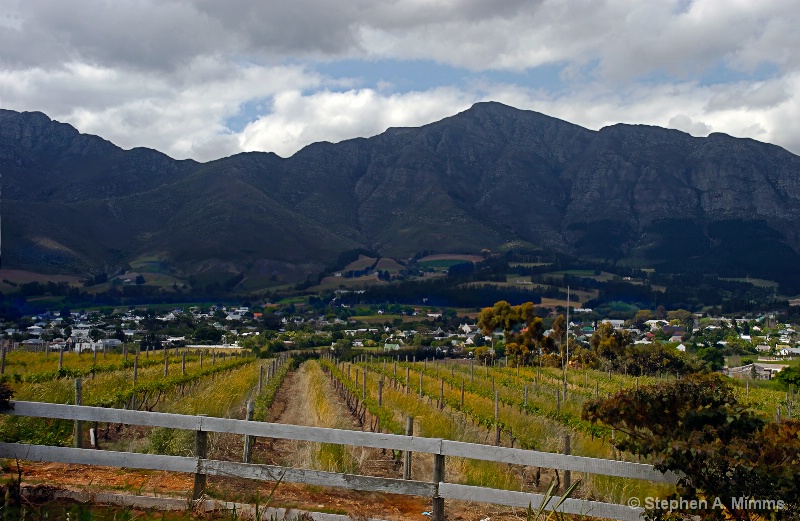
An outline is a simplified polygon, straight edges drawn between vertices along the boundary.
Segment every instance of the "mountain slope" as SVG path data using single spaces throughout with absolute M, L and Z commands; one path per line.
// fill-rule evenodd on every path
M 362 247 L 400 258 L 422 251 L 464 253 L 498 249 L 511 242 L 526 243 L 541 250 L 675 271 L 715 272 L 727 276 L 749 275 L 789 281 L 800 250 L 800 158 L 776 146 L 714 133 L 705 139 L 657 127 L 618 124 L 595 132 L 554 118 L 493 103 L 480 103 L 465 112 L 419 128 L 393 128 L 374 138 L 312 144 L 288 159 L 265 153 L 245 153 L 203 164 L 176 160 L 146 148 L 125 151 L 100 138 L 82 134 L 39 113 L 0 112 L 0 166 L 3 176 L 4 267 L 83 273 L 116 270 L 137 259 L 155 257 L 181 277 L 216 271 L 292 280 L 317 271 L 343 251 Z

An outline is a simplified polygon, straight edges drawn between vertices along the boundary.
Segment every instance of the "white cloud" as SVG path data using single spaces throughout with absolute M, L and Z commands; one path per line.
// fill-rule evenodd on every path
M 292 154 L 307 144 L 320 141 L 336 142 L 347 139 L 378 134 L 390 127 L 417 126 L 444 118 L 470 106 L 474 99 L 472 95 L 455 89 L 443 88 L 429 91 L 387 95 L 371 89 L 352 90 L 344 92 L 323 91 L 304 96 L 298 91 L 285 92 L 275 97 L 270 114 L 260 118 L 246 127 L 238 139 L 242 150 L 266 150 L 273 151 L 284 157 Z
M 320 76 L 300 66 L 241 66 L 210 59 L 197 59 L 184 69 L 172 73 L 179 81 L 169 81 L 162 77 L 144 77 L 132 71 L 102 68 L 72 63 L 52 72 L 39 69 L 21 72 L 0 72 L 0 100 L 14 98 L 16 110 L 39 110 L 60 121 L 70 123 L 83 132 L 97 134 L 124 148 L 143 146 L 154 148 L 178 158 L 214 159 L 240 151 L 237 139 L 225 125 L 226 120 L 238 114 L 242 103 L 249 100 L 269 98 L 287 90 L 316 88 L 322 81 Z M 199 76 L 204 79 L 193 84 L 191 79 Z
M 689 117 L 683 114 L 678 114 L 669 120 L 668 125 L 669 128 L 677 129 L 695 136 L 706 136 L 712 131 L 712 127 L 700 121 L 694 121 Z
M 619 122 L 671 126 L 700 136 L 711 130 L 772 141 L 800 153 L 800 52 L 800 11 L 792 0 L 751 1 L 659 0 L 632 3 L 626 0 L 556 0 L 487 2 L 480 0 L 340 0 L 334 10 L 327 0 L 281 2 L 196 0 L 121 0 L 111 3 L 104 0 L 8 0 L 0 9 L 0 104 L 10 109 L 37 110 L 126 147 L 149 146 L 181 158 L 211 159 L 243 150 L 271 150 L 286 156 L 314 141 L 334 141 L 379 133 L 390 126 L 417 126 L 449 116 L 480 100 L 493 100 L 546 113 L 594 129 Z M 448 79 L 417 87 L 418 77 L 396 83 L 389 79 L 362 80 L 357 69 L 348 77 L 328 77 L 314 72 L 315 65 L 345 59 L 359 64 L 364 71 L 384 60 L 423 60 L 460 68 Z M 528 86 L 522 73 L 501 83 L 486 71 L 516 71 L 535 76 L 542 64 L 553 68 L 550 88 Z M 398 91 L 397 85 L 411 85 L 409 92 Z M 241 120 L 230 128 L 227 123 L 238 116 Z

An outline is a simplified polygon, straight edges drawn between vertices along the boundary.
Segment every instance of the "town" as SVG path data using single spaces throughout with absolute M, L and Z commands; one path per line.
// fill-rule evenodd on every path
M 329 349 L 341 357 L 366 352 L 392 355 L 405 354 L 420 358 L 473 358 L 485 363 L 509 364 L 509 356 L 505 348 L 505 333 L 500 327 L 490 332 L 479 325 L 477 310 L 392 305 L 349 306 L 312 298 L 310 302 L 297 302 L 251 306 L 220 305 L 177 307 L 159 310 L 146 307 L 128 309 L 110 308 L 74 311 L 64 309 L 6 321 L 2 329 L 4 350 L 89 353 L 144 352 L 179 347 L 205 347 L 247 349 L 263 356 L 285 351 Z M 652 373 L 653 369 L 621 358 L 614 366 L 606 357 L 586 356 L 601 336 L 614 336 L 615 342 L 641 353 L 655 352 L 695 360 L 694 368 L 702 367 L 738 378 L 770 380 L 800 355 L 800 325 L 788 323 L 777 313 L 734 316 L 717 316 L 680 310 L 640 310 L 628 319 L 609 319 L 598 316 L 591 308 L 569 308 L 568 338 L 554 330 L 554 324 L 568 312 L 561 306 L 555 310 L 536 308 L 542 319 L 542 338 L 553 338 L 523 358 L 512 357 L 512 364 L 542 364 L 559 367 L 568 355 L 570 367 L 610 369 L 638 374 Z M 676 369 L 666 364 L 661 370 Z M 570 346 L 565 354 L 562 344 Z

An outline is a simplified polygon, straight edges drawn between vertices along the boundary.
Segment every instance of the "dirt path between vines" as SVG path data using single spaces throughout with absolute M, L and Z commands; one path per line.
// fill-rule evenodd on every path
M 277 423 L 311 426 L 359 429 L 358 425 L 348 412 L 344 403 L 337 394 L 330 380 L 322 374 L 317 364 L 306 363 L 299 370 L 288 375 L 271 409 L 268 420 Z M 398 495 L 351 491 L 340 489 L 281 484 L 276 491 L 274 498 L 279 503 L 287 502 L 300 508 L 321 509 L 332 512 L 346 514 L 354 518 L 378 518 L 392 520 L 410 520 L 425 519 L 421 512 L 430 510 L 430 501 L 422 498 Z M 259 462 L 308 468 L 315 444 L 291 440 L 274 439 L 259 439 L 256 445 L 254 459 Z M 376 476 L 401 478 L 388 457 L 379 450 L 354 448 L 350 450 L 358 464 L 361 472 Z M 322 383 L 324 395 L 331 402 L 335 417 L 329 419 L 334 425 L 318 423 L 309 391 L 313 371 Z
M 44 484 L 72 490 L 101 491 L 186 498 L 191 495 L 193 476 L 186 474 L 51 463 L 21 462 L 22 485 Z M 431 511 L 430 499 L 399 495 L 352 491 L 342 489 L 281 483 L 274 492 L 269 506 L 343 514 L 355 519 L 375 518 L 393 521 L 421 520 L 430 519 L 422 513 Z M 278 423 L 326 427 L 330 425 L 315 425 L 308 391 L 310 370 L 320 371 L 315 362 L 312 370 L 308 364 L 288 374 L 271 408 L 267 421 Z M 275 484 L 241 479 L 209 476 L 207 490 L 210 497 L 234 501 L 263 504 Z M 289 440 L 258 438 L 254 447 L 253 462 L 280 465 L 295 465 L 302 468 L 306 465 L 308 443 Z M 445 511 L 448 520 L 477 520 L 489 517 L 494 520 L 524 519 L 524 512 L 489 506 L 447 501 Z M 355 448 L 353 452 L 361 473 L 376 476 L 398 478 L 402 472 L 385 453 L 376 449 Z M 329 378 L 324 377 L 325 395 L 332 402 L 338 428 L 360 429 L 335 391 Z M 234 460 L 241 457 L 242 436 L 220 435 L 214 443 L 218 448 L 211 457 Z M 9 477 L 16 474 L 16 468 L 5 468 L 2 473 Z

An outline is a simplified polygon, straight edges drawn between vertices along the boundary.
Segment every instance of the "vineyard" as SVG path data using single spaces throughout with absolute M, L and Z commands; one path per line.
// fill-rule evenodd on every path
M 364 355 L 352 362 L 342 362 L 328 356 L 298 364 L 290 357 L 269 360 L 200 350 L 171 350 L 143 356 L 112 354 L 86 355 L 9 352 L 4 377 L 19 400 L 211 416 L 400 434 L 609 459 L 635 461 L 630 455 L 618 453 L 613 446 L 613 430 L 581 420 L 582 405 L 588 400 L 674 376 L 634 377 L 592 370 L 570 369 L 565 380 L 562 371 L 555 368 L 487 366 L 464 360 L 414 362 Z M 624 504 L 630 497 L 667 496 L 673 485 L 616 477 L 453 457 L 448 459 L 446 482 L 541 494 L 555 481 L 561 489 L 580 478 L 581 483 L 574 497 Z M 5 416 L 0 418 L 0 440 L 67 447 L 87 439 L 97 448 L 191 457 L 195 449 L 192 432 L 164 427 L 136 427 L 119 424 L 80 425 L 64 420 Z M 432 455 L 415 455 L 406 466 L 401 451 L 264 438 L 255 440 L 251 462 L 383 477 L 429 480 L 434 464 Z M 793 394 L 744 384 L 736 387 L 740 398 L 766 417 L 792 414 Z M 220 433 L 209 437 L 209 457 L 242 461 L 242 436 Z M 266 495 L 269 491 L 223 479 L 213 486 L 214 493 L 252 501 L 253 493 Z M 421 504 L 390 498 L 371 504 L 372 514 L 392 511 L 399 520 Z M 284 484 L 274 500 L 301 504 L 309 502 L 309 490 Z M 330 501 L 346 512 L 368 508 L 354 499 L 335 495 Z M 317 490 L 311 496 L 319 499 L 323 494 Z M 463 506 L 466 510 L 487 507 Z

